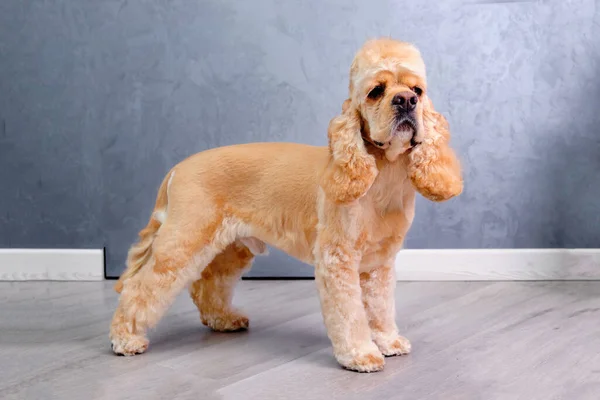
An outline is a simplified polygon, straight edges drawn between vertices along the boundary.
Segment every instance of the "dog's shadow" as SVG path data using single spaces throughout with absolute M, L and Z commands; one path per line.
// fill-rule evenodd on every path
M 249 329 L 232 332 L 216 332 L 201 324 L 198 320 L 190 319 L 185 325 L 173 326 L 168 326 L 150 334 L 150 352 L 165 355 L 176 353 L 202 352 L 202 350 L 217 345 L 224 353 L 229 352 L 240 354 L 251 348 L 253 352 L 264 354 L 264 359 L 275 358 L 280 358 L 282 354 L 287 354 L 290 359 L 306 356 L 331 346 L 324 328 L 314 329 L 311 324 L 298 330 L 296 325 L 285 330 L 290 321 L 269 325 L 258 320 L 252 321 Z

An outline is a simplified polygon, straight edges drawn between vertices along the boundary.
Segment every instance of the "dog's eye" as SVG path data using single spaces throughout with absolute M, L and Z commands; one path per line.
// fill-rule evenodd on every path
M 376 99 L 382 96 L 385 90 L 385 86 L 383 85 L 378 85 L 369 92 L 368 97 L 371 99 Z
M 418 96 L 420 97 L 423 93 L 423 91 L 420 87 L 416 86 L 412 88 L 413 92 Z

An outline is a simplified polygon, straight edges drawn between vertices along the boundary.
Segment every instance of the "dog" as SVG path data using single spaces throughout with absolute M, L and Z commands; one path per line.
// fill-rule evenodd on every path
M 227 146 L 200 152 L 184 160 L 169 171 L 160 186 L 154 210 L 148 224 L 139 234 L 139 241 L 129 249 L 126 269 L 115 286 L 121 296 L 111 324 L 110 335 L 113 351 L 123 356 L 146 352 L 149 343 L 145 331 L 156 324 L 180 291 L 187 286 L 204 324 L 216 331 L 232 331 L 249 328 L 249 319 L 231 304 L 234 287 L 244 272 L 250 268 L 254 256 L 267 253 L 267 243 L 314 267 L 323 318 L 336 360 L 346 369 L 362 372 L 380 371 L 384 366 L 384 356 L 406 355 L 411 349 L 410 342 L 399 334 L 395 319 L 395 279 L 394 261 L 414 218 L 416 192 L 437 203 L 461 194 L 463 187 L 460 162 L 449 144 L 450 136 L 447 120 L 435 111 L 428 94 L 425 65 L 418 49 L 411 44 L 386 38 L 368 40 L 356 54 L 350 69 L 349 98 L 343 102 L 341 113 L 329 122 L 327 146 L 322 147 L 288 143 L 257 143 Z

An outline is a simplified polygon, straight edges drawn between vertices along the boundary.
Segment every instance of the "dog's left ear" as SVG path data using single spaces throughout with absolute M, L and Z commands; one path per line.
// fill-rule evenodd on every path
M 346 112 L 350 107 L 351 103 L 351 101 L 350 99 L 347 99 L 343 102 L 342 107 L 342 114 Z
M 444 201 L 460 194 L 463 189 L 463 182 L 460 163 L 456 155 L 449 145 L 450 137 L 449 125 L 444 116 L 436 112 L 430 99 L 425 96 L 423 108 L 423 122 L 425 130 L 425 137 L 422 143 L 410 151 L 409 158 L 409 176 L 417 191 L 430 200 L 435 201 Z
M 351 100 L 347 99 L 342 106 L 342 113 L 330 121 L 328 132 L 330 160 L 321 180 L 321 187 L 325 193 L 327 199 L 337 204 L 345 204 L 353 202 L 363 196 L 369 189 L 373 183 L 378 172 L 375 159 L 372 155 L 368 153 L 363 141 L 361 131 L 361 118 L 359 110 L 352 106 Z

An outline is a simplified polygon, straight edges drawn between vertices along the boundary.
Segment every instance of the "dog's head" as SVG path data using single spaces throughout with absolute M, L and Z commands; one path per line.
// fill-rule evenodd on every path
M 342 113 L 331 120 L 328 131 L 329 145 L 332 160 L 322 186 L 328 196 L 336 202 L 345 203 L 358 199 L 368 191 L 378 174 L 377 153 L 392 163 L 403 154 L 419 154 L 419 143 L 438 143 L 447 143 L 450 135 L 445 117 L 435 111 L 432 102 L 428 97 L 425 66 L 419 51 L 411 44 L 386 38 L 368 41 L 357 53 L 353 61 L 350 72 L 349 97 L 343 104 Z M 433 174 L 428 171 L 426 181 L 438 186 L 447 177 Z M 432 162 L 443 154 L 451 154 L 449 150 L 428 158 L 439 171 L 440 162 Z M 445 159 L 454 160 L 454 156 L 448 155 Z M 446 169 L 450 171 L 458 171 L 457 167 Z
M 385 152 L 387 158 L 392 161 L 400 154 L 404 153 L 422 141 L 424 136 L 424 111 L 429 103 L 426 97 L 427 84 L 425 66 L 418 49 L 410 44 L 390 39 L 379 39 L 369 41 L 357 52 L 351 67 L 350 74 L 349 97 L 344 104 L 343 109 L 354 108 L 361 115 L 361 133 L 364 139 Z

